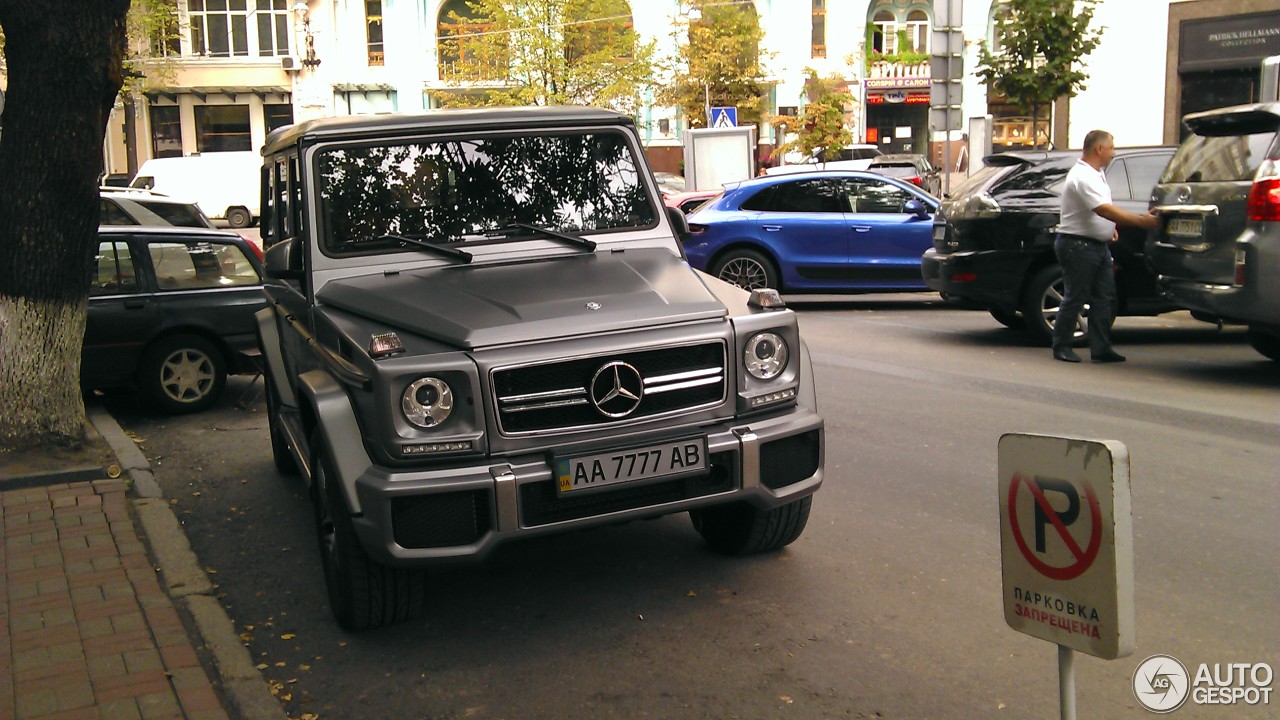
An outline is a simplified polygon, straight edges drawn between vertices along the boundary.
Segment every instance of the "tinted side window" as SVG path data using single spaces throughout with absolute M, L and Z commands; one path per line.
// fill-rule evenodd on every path
M 1268 130 L 1260 133 L 1223 136 L 1190 135 L 1179 147 L 1161 178 L 1161 183 L 1218 182 L 1245 181 L 1252 180 L 1261 162 L 1266 159 L 1268 150 L 1275 136 L 1275 131 Z
M 1153 189 L 1169 162 L 1171 155 L 1161 154 L 1153 155 L 1149 154 L 1125 158 L 1125 164 L 1128 172 L 1131 197 L 1140 200 L 1145 200 L 1149 198 Z
M 820 179 L 809 179 L 790 182 L 777 186 L 773 201 L 768 209 L 775 212 L 820 213 L 840 213 L 845 211 L 838 186 L 834 182 Z
M 100 198 L 100 214 L 99 225 L 136 225 L 137 223 L 119 207 L 117 203 L 112 200 Z
M 842 181 L 845 187 L 851 212 L 860 213 L 901 213 L 903 205 L 914 197 L 907 191 L 885 182 L 858 178 L 850 178 Z
M 770 209 L 771 201 L 777 188 L 776 186 L 770 186 L 759 191 L 741 204 L 740 209 L 744 210 L 761 211 Z
M 89 295 L 94 296 L 119 294 L 138 291 L 137 278 L 127 243 L 121 242 L 104 241 L 100 243 L 93 267 Z
M 161 290 L 181 290 L 214 288 L 256 284 L 260 282 L 260 278 L 250 262 L 236 245 L 202 242 L 153 242 L 148 244 L 148 250 L 156 273 L 157 285 Z
M 1049 190 L 1056 193 L 1060 191 L 1060 186 L 1065 180 L 1066 175 L 1079 159 L 1075 156 L 1051 159 L 1014 174 L 1001 184 L 1000 190 Z
M 1132 199 L 1129 187 L 1129 179 L 1125 160 L 1115 159 L 1105 171 L 1105 176 L 1109 186 L 1113 200 L 1127 200 Z
M 183 227 L 209 227 L 196 207 L 174 203 L 166 203 L 143 200 L 135 200 L 141 205 L 162 218 L 171 225 Z

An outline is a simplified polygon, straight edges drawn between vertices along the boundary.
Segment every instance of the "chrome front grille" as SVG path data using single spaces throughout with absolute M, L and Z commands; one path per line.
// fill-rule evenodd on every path
M 683 413 L 719 404 L 726 396 L 725 344 L 718 342 L 617 352 L 516 367 L 498 368 L 491 373 L 501 433 L 511 435 L 586 428 Z

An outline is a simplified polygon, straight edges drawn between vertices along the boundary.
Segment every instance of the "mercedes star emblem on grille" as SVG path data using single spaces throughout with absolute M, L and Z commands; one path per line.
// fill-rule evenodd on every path
M 639 406 L 644 393 L 643 379 L 639 371 L 630 364 L 620 361 L 605 363 L 593 376 L 590 387 L 591 402 L 601 414 L 613 418 L 625 417 L 635 411 Z

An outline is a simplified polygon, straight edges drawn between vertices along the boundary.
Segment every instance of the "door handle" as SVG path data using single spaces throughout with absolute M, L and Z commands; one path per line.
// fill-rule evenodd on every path
M 871 226 L 866 226 L 854 225 L 856 226 L 851 226 L 854 231 L 860 233 L 868 232 L 872 229 Z
M 762 228 L 763 230 L 771 232 L 777 232 L 782 230 L 782 226 L 778 225 L 769 224 L 767 225 L 763 225 Z
M 140 299 L 130 299 L 124 301 L 124 307 L 127 309 L 140 309 L 145 308 L 147 303 L 146 300 Z

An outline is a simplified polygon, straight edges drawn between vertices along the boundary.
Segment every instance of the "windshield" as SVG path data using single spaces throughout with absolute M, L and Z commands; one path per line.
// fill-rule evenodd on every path
M 647 196 L 633 152 L 623 133 L 606 132 L 505 136 L 431 141 L 399 139 L 374 145 L 348 146 L 321 150 L 318 157 L 318 184 L 326 252 L 341 254 L 415 250 L 388 236 L 405 236 L 437 243 L 460 242 L 519 222 L 566 233 L 653 227 L 657 215 Z

